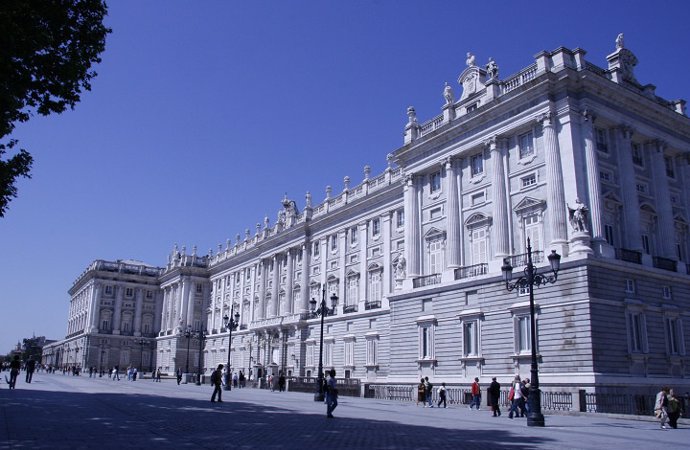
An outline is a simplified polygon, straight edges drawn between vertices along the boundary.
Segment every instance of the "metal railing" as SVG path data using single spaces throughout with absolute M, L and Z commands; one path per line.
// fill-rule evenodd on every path
M 379 300 L 375 301 L 371 301 L 365 302 L 365 310 L 368 310 L 381 308 L 381 301 Z
M 439 284 L 441 281 L 441 274 L 434 274 L 425 276 L 418 277 L 413 279 L 413 287 L 416 288 L 432 285 Z
M 652 258 L 654 267 L 659 268 L 664 270 L 673 271 L 675 272 L 677 269 L 677 265 L 676 261 L 666 258 L 656 256 Z
M 455 280 L 474 277 L 481 275 L 484 275 L 488 273 L 488 264 L 484 263 L 458 268 L 454 270 L 454 276 Z
M 528 261 L 528 253 L 519 254 L 508 257 L 507 258 L 513 268 L 519 268 L 527 265 Z M 541 263 L 544 259 L 544 251 L 532 251 L 532 261 L 534 264 Z
M 616 248 L 616 259 L 637 264 L 642 264 L 641 252 L 622 248 Z

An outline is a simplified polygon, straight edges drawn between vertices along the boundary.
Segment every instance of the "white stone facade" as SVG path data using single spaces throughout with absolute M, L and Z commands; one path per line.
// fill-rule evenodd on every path
M 208 330 L 202 356 L 204 373 L 228 360 L 228 335 L 223 318 L 239 311 L 239 327 L 232 333 L 231 368 L 255 379 L 269 373 L 315 377 L 319 361 L 320 318 L 310 315 L 310 301 L 338 296 L 335 312 L 324 319 L 323 367 L 366 383 L 413 383 L 422 376 L 464 385 L 476 376 L 484 382 L 495 376 L 511 379 L 516 372 L 528 374 L 530 358 L 528 303 L 524 292 L 507 292 L 500 273 L 506 257 L 518 271 L 525 265 L 526 239 L 530 240 L 538 269 L 546 271 L 546 255 L 556 250 L 563 258 L 557 283 L 537 289 L 537 323 L 541 381 L 543 389 L 613 389 L 624 384 L 654 389 L 675 376 L 679 386 L 690 387 L 690 358 L 686 352 L 690 323 L 690 294 L 688 222 L 690 218 L 690 122 L 684 111 L 685 101 L 668 101 L 655 96 L 653 86 L 639 84 L 634 77 L 635 56 L 620 41 L 603 69 L 585 60 L 585 51 L 562 49 L 537 54 L 533 63 L 515 75 L 500 80 L 496 61 L 479 68 L 472 53 L 458 80 L 462 93 L 456 102 L 452 87 L 446 86 L 439 97 L 441 114 L 420 125 L 414 107 L 408 108 L 403 146 L 388 156 L 388 169 L 373 178 L 368 167 L 356 185 L 346 176 L 341 190 L 326 189 L 326 199 L 314 205 L 309 193 L 300 212 L 296 202 L 285 197 L 275 225 L 268 219 L 204 258 L 175 249 L 158 280 L 161 294 L 156 365 L 171 373 L 180 365 L 189 341 L 181 334 L 185 328 Z M 90 292 L 74 291 L 69 333 L 75 337 L 92 327 Z M 201 343 L 194 339 L 190 356 L 196 361 Z

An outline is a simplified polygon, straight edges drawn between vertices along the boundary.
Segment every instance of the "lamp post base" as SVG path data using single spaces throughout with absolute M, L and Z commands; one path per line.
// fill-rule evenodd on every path
M 314 401 L 319 402 L 323 402 L 325 398 L 323 393 L 317 392 L 314 395 Z
M 223 388 L 223 390 L 228 391 L 230 391 L 232 387 L 231 384 L 231 375 L 228 373 L 227 372 L 225 379 L 225 385 Z
M 539 412 L 533 412 L 535 413 L 530 412 L 527 416 L 527 425 L 530 426 L 544 427 L 545 425 L 545 420 L 544 415 Z

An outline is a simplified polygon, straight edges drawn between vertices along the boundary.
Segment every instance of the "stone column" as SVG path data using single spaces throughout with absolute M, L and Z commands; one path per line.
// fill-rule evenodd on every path
M 264 318 L 265 299 L 266 293 L 267 266 L 264 259 L 262 259 L 258 262 L 261 268 L 261 278 L 259 279 L 258 302 L 256 306 L 252 305 L 251 309 L 252 311 L 256 310 L 256 317 L 253 318 L 253 320 L 260 320 Z
M 456 161 L 449 157 L 444 162 L 446 174 L 446 184 L 447 194 L 446 196 L 447 208 L 446 212 L 447 220 L 446 266 L 450 269 L 454 269 L 461 266 L 461 250 L 460 246 L 461 238 L 460 207 L 457 180 Z
M 180 315 L 183 319 L 184 323 L 184 329 L 191 325 L 193 315 L 190 317 L 190 308 L 193 312 L 193 304 L 194 304 L 192 296 L 192 285 L 194 284 L 189 277 L 182 277 L 182 305 Z
M 566 207 L 562 169 L 557 133 L 555 127 L 555 118 L 552 112 L 540 116 L 543 131 L 546 173 L 547 206 L 548 210 L 548 228 L 551 232 L 550 248 L 563 255 L 567 255 L 567 226 Z
M 113 287 L 117 290 L 116 293 L 113 318 L 113 334 L 119 335 L 120 333 L 121 318 L 122 304 L 122 300 L 123 296 L 124 286 L 118 286 Z
M 293 302 L 297 300 L 293 298 L 294 278 L 294 265 L 295 253 L 292 248 L 286 251 L 287 266 L 286 283 L 285 287 L 286 297 L 286 315 L 291 314 L 294 310 Z
M 101 283 L 95 282 L 93 286 L 91 293 L 90 304 L 90 311 L 89 309 L 90 317 L 89 323 L 90 325 L 89 332 L 97 332 L 100 325 L 99 322 L 100 311 L 100 307 Z
M 494 137 L 488 141 L 493 172 L 492 183 L 492 192 L 493 214 L 495 250 L 495 257 L 500 260 L 509 255 L 510 253 L 508 234 L 507 191 L 504 162 L 505 140 Z
M 164 301 L 162 297 L 162 291 L 158 290 L 153 290 L 153 298 L 155 307 L 155 311 L 153 327 L 152 333 L 159 333 L 162 329 L 163 325 L 163 321 Z M 150 350 L 154 353 L 154 348 Z
M 221 285 L 225 283 L 225 277 L 222 277 L 212 282 L 210 305 L 211 314 L 209 318 L 209 333 L 213 333 L 216 328 L 216 308 L 218 304 L 217 298 L 222 298 L 221 294 L 222 290 Z
M 617 160 L 619 169 L 620 177 L 621 194 L 623 206 L 623 225 L 625 233 L 622 233 L 623 237 L 623 247 L 627 249 L 642 252 L 643 250 L 641 239 L 640 222 L 640 209 L 638 193 L 637 193 L 635 172 L 632 159 L 632 146 L 631 141 L 633 132 L 631 128 L 624 126 L 620 126 L 616 131 L 618 158 Z
M 135 302 L 134 329 L 134 336 L 141 336 L 141 330 L 143 307 L 143 289 L 138 287 L 135 291 L 136 298 Z
M 309 292 L 310 288 L 309 283 L 310 276 L 309 275 L 311 260 L 311 246 L 308 242 L 302 244 L 302 260 L 301 283 L 300 297 L 298 311 L 300 314 L 307 313 L 309 309 Z
M 358 304 L 359 302 L 358 310 L 363 311 L 365 307 L 365 302 L 367 298 L 367 282 L 368 278 L 367 273 L 367 231 L 366 222 L 359 222 L 357 230 L 359 234 L 359 268 L 360 276 L 359 285 Z M 381 223 L 381 238 L 384 242 L 389 239 L 388 237 L 387 228 L 389 225 L 389 214 L 385 214 L 380 217 Z
M 588 188 L 588 204 L 591 221 L 592 243 L 596 254 L 601 255 L 610 256 L 611 251 L 605 240 L 603 230 L 603 220 L 602 215 L 603 211 L 601 190 L 599 178 L 599 172 L 598 159 L 594 137 L 594 129 L 593 124 L 595 117 L 586 111 L 583 114 L 583 119 L 582 124 L 585 148 L 585 153 L 586 169 Z
M 271 297 L 270 312 L 267 317 L 275 317 L 278 315 L 279 307 L 279 292 L 280 272 L 280 268 L 279 255 L 273 255 L 273 272 L 271 293 Z
M 669 259 L 678 260 L 675 248 L 676 238 L 673 211 L 670 196 L 671 198 L 665 163 L 664 153 L 666 145 L 663 141 L 656 140 L 647 143 L 646 146 L 651 155 L 653 179 L 657 212 L 659 245 L 657 247 L 657 251 L 660 256 Z
M 418 195 L 416 181 L 414 174 L 407 174 L 405 179 L 404 194 L 404 211 L 406 224 L 405 229 L 405 247 L 407 272 L 406 274 L 407 278 L 415 277 L 420 275 L 420 247 L 421 243 L 420 232 Z
M 392 212 L 388 212 L 383 220 L 382 226 L 383 240 L 382 244 L 383 258 L 382 285 L 381 289 L 382 299 L 387 297 L 393 291 L 391 277 L 391 272 L 393 256 L 391 247 L 392 225 Z M 368 272 L 367 274 L 367 284 L 368 282 Z
M 346 228 L 337 232 L 338 240 L 338 254 L 339 264 L 338 269 L 339 287 L 337 295 L 339 296 L 338 309 L 342 314 L 342 307 L 345 303 L 346 281 L 346 253 L 347 235 Z M 330 293 L 327 292 L 327 297 L 330 297 Z M 328 299 L 327 303 L 331 303 Z

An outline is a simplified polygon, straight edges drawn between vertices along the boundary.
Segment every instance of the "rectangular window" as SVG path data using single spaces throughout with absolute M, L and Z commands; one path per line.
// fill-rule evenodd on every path
M 484 192 L 479 192 L 481 193 L 476 193 L 471 196 L 471 205 L 474 206 L 482 204 L 485 202 L 485 196 Z
M 646 234 L 644 234 L 641 236 L 642 240 L 643 249 L 646 254 L 650 254 L 650 247 L 649 236 Z
M 357 227 L 353 227 L 349 229 L 350 243 L 353 246 L 357 244 L 358 240 L 358 236 Z
M 312 244 L 312 253 L 314 257 L 318 257 L 320 253 L 320 242 L 317 241 Z
M 666 300 L 670 300 L 672 298 L 672 294 L 671 287 L 669 286 L 663 286 L 662 289 L 662 298 Z
M 530 130 L 530 132 L 520 135 L 518 139 L 519 143 L 519 152 L 520 158 L 524 158 L 533 155 L 535 151 L 534 146 L 534 141 L 533 134 Z
M 607 182 L 611 182 L 613 177 L 611 172 L 606 170 L 600 170 L 600 179 L 603 181 Z
M 429 324 L 419 327 L 419 332 L 420 342 L 419 340 L 420 351 L 419 355 L 420 359 L 433 359 L 433 330 L 432 325 Z
M 371 338 L 367 338 L 366 355 L 366 359 L 367 365 L 372 366 L 377 364 L 377 339 L 373 337 Z
M 612 246 L 615 246 L 614 233 L 614 231 L 613 226 L 609 225 L 610 224 L 605 224 L 604 227 L 605 238 L 607 243 Z
M 531 329 L 530 316 L 528 315 L 524 315 L 520 316 L 516 316 L 516 349 L 518 354 L 531 353 L 531 338 L 530 333 Z
M 641 183 L 637 183 L 636 185 L 636 189 L 638 193 L 645 194 L 648 192 L 648 189 L 646 184 Z
M 404 210 L 400 208 L 397 212 L 396 219 L 396 226 L 397 228 L 401 228 L 404 226 L 405 222 Z
M 475 264 L 486 263 L 488 259 L 488 254 L 487 249 L 488 245 L 487 238 L 487 229 L 483 228 L 482 229 L 472 230 L 472 263 Z
M 472 156 L 470 160 L 471 168 L 471 176 L 473 177 L 482 174 L 484 170 L 483 165 L 483 154 L 480 153 Z
M 306 366 L 314 366 L 314 351 L 315 345 L 313 344 L 308 344 L 306 347 Z
M 354 366 L 354 342 L 353 340 L 349 340 L 345 342 L 344 343 L 344 358 L 345 366 Z
M 125 296 L 129 298 L 133 297 L 133 288 L 126 288 L 125 291 Z
M 333 352 L 334 342 L 332 341 L 327 341 L 329 342 L 324 342 L 323 362 L 325 366 L 332 366 L 333 364 Z
M 148 299 L 152 299 L 153 297 L 153 291 L 147 290 L 146 293 L 146 298 Z
M 372 219 L 371 223 L 372 231 L 372 236 L 376 236 L 380 235 L 380 219 L 378 218 L 374 218 L 376 219 Z
M 685 354 L 683 333 L 682 332 L 682 324 L 680 319 L 675 317 L 666 317 L 664 321 L 665 322 L 665 326 L 667 345 L 667 351 L 669 355 L 681 355 Z
M 105 295 L 110 296 L 114 295 L 113 294 L 113 286 L 109 285 L 106 285 L 105 288 Z
M 381 300 L 382 296 L 382 286 L 381 271 L 375 271 L 370 273 L 369 299 L 373 302 L 377 302 Z
M 358 278 L 353 276 L 347 280 L 347 294 L 346 300 L 347 302 L 345 306 L 356 305 L 358 301 L 358 293 L 359 287 Z
M 429 242 L 429 274 L 437 274 L 442 272 L 443 268 L 443 241 L 439 238 Z
M 196 293 L 200 293 L 199 294 L 203 292 L 203 285 L 201 284 L 196 284 Z
M 666 172 L 667 176 L 671 178 L 675 178 L 675 172 L 674 168 L 673 159 L 672 158 L 667 156 L 668 157 L 664 157 L 664 160 Z
M 532 214 L 524 217 L 525 238 L 530 240 L 531 246 L 534 251 L 538 251 L 542 250 L 541 243 L 542 245 L 542 240 L 541 235 L 542 229 L 540 217 L 538 214 Z
M 429 181 L 430 193 L 432 194 L 440 191 L 441 189 L 441 173 L 442 172 L 438 171 L 429 175 Z
M 466 107 L 466 113 L 469 113 L 476 110 L 478 107 L 478 103 L 474 103 Z
M 640 312 L 632 312 L 628 312 L 628 328 L 629 348 L 631 353 L 646 353 L 647 349 L 646 321 L 644 314 Z
M 463 322 L 463 352 L 464 356 L 478 356 L 478 325 L 477 321 Z
M 537 183 L 536 174 L 531 174 L 522 178 L 521 179 L 521 188 L 526 188 L 534 185 Z
M 638 166 L 643 167 L 644 167 L 644 161 L 642 153 L 640 144 L 634 143 L 633 143 L 631 148 L 632 156 L 633 163 Z
M 332 251 L 336 251 L 338 247 L 337 236 L 337 234 L 335 234 L 330 236 L 330 247 Z
M 625 282 L 625 292 L 629 294 L 634 294 L 636 291 L 636 285 L 635 280 L 631 279 L 626 279 Z
M 430 220 L 433 220 L 438 218 L 441 217 L 442 213 L 442 209 L 439 207 L 431 210 L 430 209 L 429 216 Z
M 600 152 L 608 153 L 608 142 L 607 137 L 606 130 L 600 128 L 596 128 L 595 131 L 596 142 L 596 146 L 597 150 L 602 151 Z

